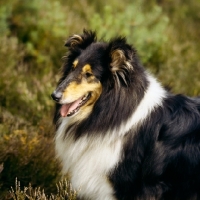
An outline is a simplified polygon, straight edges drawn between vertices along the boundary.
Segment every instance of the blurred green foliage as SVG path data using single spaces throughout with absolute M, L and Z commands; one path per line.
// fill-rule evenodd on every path
M 100 38 L 104 38 L 107 40 L 116 36 L 116 33 L 126 37 L 128 42 L 136 46 L 142 60 L 144 64 L 148 62 L 151 57 L 156 53 L 163 44 L 163 43 L 167 41 L 167 37 L 164 33 L 166 30 L 167 24 L 169 20 L 167 15 L 163 14 L 161 6 L 155 5 L 151 6 L 151 9 L 145 12 L 141 9 L 144 3 L 144 0 L 137 0 L 127 6 L 123 10 L 119 9 L 115 9 L 111 6 L 104 6 L 103 14 L 99 13 L 95 13 L 93 17 L 89 19 L 90 27 L 95 30 L 96 30 Z
M 31 182 L 32 187 L 43 187 L 48 194 L 55 191 L 55 183 L 60 179 L 59 165 L 54 158 L 53 135 L 54 130 L 52 123 L 53 102 L 51 101 L 50 94 L 53 90 L 59 77 L 59 69 L 63 63 L 61 59 L 65 53 L 64 42 L 69 35 L 82 32 L 83 28 L 96 30 L 98 36 L 107 40 L 118 35 L 126 36 L 128 41 L 135 46 L 142 61 L 147 68 L 158 77 L 163 84 L 172 87 L 172 91 L 183 93 L 191 96 L 200 94 L 200 61 L 199 57 L 200 47 L 199 37 L 200 33 L 200 2 L 195 0 L 174 1 L 170 0 L 126 0 L 122 2 L 118 0 L 99 0 L 95 1 L 89 0 L 74 1 L 70 0 L 42 0 L 7 0 L 0 2 L 0 199 L 9 198 L 8 191 L 15 183 L 15 178 L 18 177 L 22 187 Z

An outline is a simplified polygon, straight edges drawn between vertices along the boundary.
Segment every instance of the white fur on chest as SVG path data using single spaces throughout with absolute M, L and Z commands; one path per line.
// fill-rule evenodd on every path
M 67 137 L 64 140 L 63 137 L 65 126 L 63 121 L 60 127 L 57 132 L 56 138 L 56 152 L 58 156 L 62 161 L 63 167 L 63 174 L 69 173 L 71 181 L 73 188 L 77 190 L 80 197 L 87 199 L 102 200 L 114 200 L 113 192 L 112 186 L 107 177 L 109 174 L 110 170 L 114 168 L 120 159 L 121 145 L 121 141 L 120 139 L 112 141 L 106 140 L 106 138 L 102 139 L 98 138 L 93 139 L 85 137 L 80 138 L 76 141 L 73 140 L 73 138 Z

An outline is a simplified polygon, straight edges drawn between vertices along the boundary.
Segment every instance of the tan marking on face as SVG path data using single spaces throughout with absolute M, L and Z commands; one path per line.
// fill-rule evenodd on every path
M 63 93 L 62 97 L 62 101 L 65 103 L 70 103 L 75 101 L 81 97 L 90 93 L 91 96 L 90 97 L 88 101 L 82 106 L 81 105 L 80 112 L 76 115 L 76 119 L 83 119 L 83 118 L 88 116 L 92 111 L 94 105 L 97 100 L 101 94 L 102 92 L 102 86 L 100 82 L 100 81 L 97 80 L 92 73 L 92 70 L 91 65 L 87 64 L 83 66 L 82 71 L 80 75 L 81 82 L 72 81 L 66 88 Z M 83 78 L 85 77 L 81 75 L 87 74 L 85 73 L 89 73 L 92 75 L 87 78 Z M 75 60 L 73 64 L 75 66 L 77 66 L 78 62 L 78 60 Z
M 95 82 L 89 83 L 85 80 L 81 80 L 83 81 L 81 83 L 77 83 L 76 81 L 71 82 L 64 91 L 63 94 L 63 101 L 65 101 L 69 103 L 74 101 L 90 92 L 92 92 L 92 94 L 94 94 L 94 101 L 100 96 L 102 90 L 102 86 L 100 82 Z M 92 100 L 92 97 L 91 98 Z
M 92 70 L 90 65 L 88 64 L 86 64 L 82 69 L 83 74 L 84 73 L 88 73 L 86 72 L 92 73 Z
M 72 102 L 79 98 L 80 96 L 77 92 L 78 87 L 79 89 L 78 85 L 80 85 L 75 81 L 74 81 L 70 83 L 66 88 L 63 93 L 63 99 L 67 99 L 67 102 Z
M 76 60 L 73 62 L 73 66 L 75 69 L 78 63 L 78 60 Z
M 102 86 L 100 82 L 98 85 L 98 88 L 96 88 L 95 92 L 92 92 L 91 95 L 90 99 L 88 100 L 86 104 L 81 107 L 81 111 L 83 112 L 80 112 L 77 116 L 79 120 L 81 120 L 87 117 L 89 117 L 87 116 L 91 113 L 94 106 L 94 105 L 98 99 L 102 92 Z
M 91 112 L 95 103 L 101 94 L 102 92 L 102 86 L 100 82 L 95 82 L 89 83 L 85 80 L 81 80 L 83 81 L 81 83 L 77 83 L 74 81 L 70 83 L 63 93 L 63 101 L 65 101 L 69 103 L 74 101 L 90 92 L 91 93 L 91 97 L 90 98 L 80 109 L 81 112 L 76 116 L 80 119 L 81 119 L 88 116 Z
M 96 78 L 95 80 L 95 76 L 91 75 L 93 76 L 91 76 L 88 78 L 87 79 L 88 83 L 93 82 L 95 82 Z

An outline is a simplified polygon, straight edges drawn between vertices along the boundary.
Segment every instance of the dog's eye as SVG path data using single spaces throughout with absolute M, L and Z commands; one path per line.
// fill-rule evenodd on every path
M 85 72 L 87 73 L 85 74 L 88 79 L 89 77 L 93 75 L 89 72 Z

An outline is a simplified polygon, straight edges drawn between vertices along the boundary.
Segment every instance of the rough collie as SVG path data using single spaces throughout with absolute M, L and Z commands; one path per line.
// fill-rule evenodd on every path
M 63 164 L 62 172 L 69 175 L 73 187 L 77 190 L 80 199 L 93 200 L 155 200 L 159 199 L 168 200 L 177 199 L 181 200 L 200 199 L 200 98 L 191 98 L 181 95 L 175 95 L 165 90 L 157 80 L 143 68 L 133 47 L 127 43 L 125 38 L 121 37 L 114 38 L 108 42 L 98 41 L 94 32 L 84 30 L 81 35 L 72 35 L 65 44 L 69 50 L 63 67 L 62 76 L 52 96 L 56 103 L 56 110 L 54 120 L 56 127 L 55 146 L 57 155 Z

